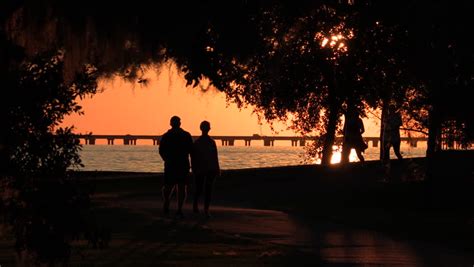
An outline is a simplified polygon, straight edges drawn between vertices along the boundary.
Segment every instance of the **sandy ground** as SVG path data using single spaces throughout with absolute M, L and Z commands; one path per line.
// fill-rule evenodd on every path
M 441 181 L 428 183 L 420 176 L 426 163 L 422 158 L 393 163 L 390 172 L 384 172 L 376 161 L 342 167 L 323 168 L 319 166 L 305 166 L 227 171 L 216 181 L 211 219 L 206 219 L 203 214 L 192 214 L 189 203 L 194 189 L 191 182 L 189 189 L 189 198 L 185 207 L 185 218 L 178 220 L 162 214 L 160 190 L 162 183 L 162 175 L 150 173 L 80 173 L 94 185 L 93 212 L 99 224 L 111 234 L 111 240 L 106 248 L 94 249 L 85 242 L 75 243 L 71 266 L 472 266 L 474 259 L 473 243 L 474 237 L 472 179 L 473 171 L 470 160 L 463 163 L 453 162 L 449 168 L 457 168 L 457 172 L 449 171 L 449 180 L 440 172 Z M 8 246 L 12 243 L 4 240 L 0 244 L 0 263 L 1 267 L 15 265 L 15 259 Z M 388 175 L 391 179 L 389 183 L 381 181 Z

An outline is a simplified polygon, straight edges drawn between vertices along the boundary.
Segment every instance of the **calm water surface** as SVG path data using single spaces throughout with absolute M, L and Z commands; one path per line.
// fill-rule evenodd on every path
M 120 171 L 143 172 L 163 172 L 163 162 L 158 153 L 158 147 L 150 145 L 138 145 L 134 146 L 116 145 L 84 145 L 80 155 L 85 166 L 82 170 L 95 171 Z M 303 159 L 305 152 L 304 147 L 278 146 L 273 147 L 255 146 L 246 147 L 244 146 L 218 146 L 220 166 L 223 170 L 268 167 L 298 165 L 303 164 Z M 402 146 L 402 154 L 406 157 L 424 157 L 426 148 L 422 147 L 414 148 Z M 375 160 L 379 158 L 379 148 L 370 147 L 366 151 L 365 156 L 366 160 Z M 333 158 L 333 162 L 337 162 L 340 158 L 340 154 L 336 153 Z M 351 161 L 357 161 L 354 151 L 351 155 Z M 395 158 L 392 150 L 391 157 Z

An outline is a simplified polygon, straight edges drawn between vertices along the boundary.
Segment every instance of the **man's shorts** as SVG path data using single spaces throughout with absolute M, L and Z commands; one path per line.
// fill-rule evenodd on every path
M 165 168 L 164 177 L 164 183 L 165 185 L 172 186 L 178 184 L 182 184 L 187 185 L 189 178 L 189 170 L 185 169 L 181 169 Z

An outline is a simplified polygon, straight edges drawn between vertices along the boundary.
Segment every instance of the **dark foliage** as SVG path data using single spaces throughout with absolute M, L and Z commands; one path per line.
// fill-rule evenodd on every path
M 415 95 L 426 94 L 422 109 L 429 110 L 431 119 L 421 118 L 419 125 L 428 126 L 440 109 L 450 110 L 435 122 L 452 116 L 465 121 L 472 121 L 472 112 L 467 114 L 456 104 L 465 99 L 465 88 L 472 88 L 472 43 L 468 37 L 469 14 L 473 11 L 472 3 L 464 0 L 458 3 L 422 1 L 300 1 L 297 5 L 288 1 L 181 1 L 163 2 L 152 8 L 148 2 L 138 2 L 133 5 L 117 5 L 106 2 L 78 1 L 67 2 L 50 0 L 44 1 L 5 2 L 5 27 L 8 36 L 31 53 L 55 45 L 65 48 L 66 80 L 70 79 L 77 69 L 85 63 L 93 63 L 103 75 L 118 74 L 131 81 L 142 81 L 143 66 L 159 65 L 169 59 L 176 62 L 190 84 L 197 86 L 203 78 L 209 78 L 212 85 L 227 93 L 228 99 L 240 105 L 253 105 L 261 116 L 270 121 L 292 119 L 294 128 L 304 133 L 316 132 L 322 136 L 327 136 L 326 147 L 330 144 L 345 106 L 364 107 L 364 103 L 374 108 L 385 108 L 388 101 L 396 101 L 400 108 L 413 97 L 406 94 L 421 89 Z M 322 46 L 323 39 L 341 34 L 343 38 L 332 45 Z M 412 119 L 419 119 L 411 110 L 406 110 Z M 431 127 L 430 135 L 435 136 L 440 131 Z M 446 89 L 457 93 L 448 95 L 441 92 Z M 347 51 L 338 48 L 341 43 L 345 44 Z
M 472 113 L 461 110 L 466 89 L 472 87 L 472 42 L 468 37 L 469 14 L 474 10 L 471 2 L 463 1 L 458 3 L 422 1 L 385 2 L 363 1 L 302 1 L 296 4 L 286 1 L 182 1 L 164 2 L 151 9 L 147 2 L 139 2 L 134 5 L 113 5 L 106 2 L 74 1 L 66 3 L 50 0 L 46 1 L 5 1 L 3 18 L 7 36 L 31 53 L 55 45 L 65 47 L 66 79 L 85 63 L 94 63 L 103 75 L 120 74 L 126 79 L 142 81 L 143 66 L 162 63 L 169 59 L 174 60 L 185 74 L 188 84 L 197 85 L 204 78 L 209 78 L 212 85 L 226 92 L 230 100 L 240 105 L 254 105 L 259 114 L 268 120 L 293 118 L 293 126 L 304 134 L 316 130 L 329 138 L 325 146 L 329 146 L 344 105 L 363 107 L 363 102 L 372 107 L 386 107 L 386 103 L 395 100 L 400 107 L 409 100 L 406 96 L 409 89 L 418 89 L 427 94 L 423 108 L 430 111 L 430 119 L 420 118 L 429 124 L 431 137 L 439 136 L 441 120 L 455 117 L 468 123 L 467 129 L 472 129 Z M 349 50 L 342 54 L 340 38 L 335 45 L 322 47 L 322 39 L 339 35 L 344 38 L 344 45 Z M 453 94 L 443 94 L 444 88 L 457 92 Z M 438 110 L 450 110 L 441 114 Z
M 88 211 L 90 190 L 84 183 L 80 183 L 70 176 L 70 170 L 81 163 L 78 152 L 80 148 L 79 142 L 74 136 L 71 128 L 56 128 L 66 114 L 80 111 L 81 107 L 77 104 L 76 99 L 95 92 L 96 88 L 96 70 L 91 66 L 86 66 L 82 72 L 78 73 L 72 83 L 66 84 L 63 79 L 63 55 L 60 50 L 39 54 L 31 59 L 25 58 L 17 69 L 11 69 L 8 73 L 8 84 L 11 94 L 2 99 L 2 137 L 9 142 L 4 143 L 5 163 L 6 167 L 1 176 L 1 192 L 2 198 L 1 207 L 5 222 L 11 226 L 16 239 L 16 250 L 20 255 L 31 257 L 38 263 L 66 262 L 70 254 L 70 244 L 73 239 L 83 238 L 89 224 L 86 220 Z

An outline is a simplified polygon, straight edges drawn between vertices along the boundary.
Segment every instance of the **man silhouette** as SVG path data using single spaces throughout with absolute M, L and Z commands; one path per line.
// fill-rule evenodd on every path
M 364 162 L 365 160 L 362 154 L 368 146 L 364 141 L 362 135 L 365 131 L 364 125 L 362 120 L 359 116 L 359 113 L 353 108 L 349 108 L 345 115 L 345 121 L 343 129 L 344 136 L 343 137 L 343 144 L 341 160 L 342 163 L 348 163 L 350 154 L 352 148 L 354 148 L 358 157 L 361 162 Z
M 164 161 L 164 184 L 162 190 L 164 203 L 163 204 L 163 211 L 165 215 L 169 214 L 170 196 L 173 189 L 176 189 L 176 193 L 178 201 L 178 206 L 176 214 L 177 218 L 183 218 L 182 208 L 187 194 L 186 189 L 187 181 L 189 174 L 190 165 L 189 161 L 189 157 L 192 147 L 193 141 L 191 135 L 180 127 L 181 124 L 179 116 L 173 116 L 170 121 L 171 129 L 166 132 L 161 138 L 159 148 L 159 153 Z
M 394 104 L 390 104 L 388 111 L 386 124 L 384 128 L 383 143 L 383 159 L 387 161 L 390 159 L 390 147 L 393 147 L 394 152 L 396 156 L 399 160 L 403 159 L 400 151 L 401 141 L 400 134 L 399 130 L 402 124 L 402 121 L 400 112 Z
M 204 210 L 205 214 L 209 219 L 210 215 L 209 210 L 214 181 L 216 177 L 220 172 L 218 157 L 217 147 L 215 142 L 208 134 L 210 130 L 210 123 L 206 121 L 201 122 L 200 127 L 202 134 L 194 143 L 191 155 L 192 169 L 195 179 L 195 192 L 193 206 L 194 213 L 199 213 L 199 209 L 198 204 L 203 188 L 205 192 L 204 201 Z

